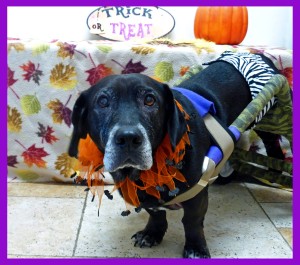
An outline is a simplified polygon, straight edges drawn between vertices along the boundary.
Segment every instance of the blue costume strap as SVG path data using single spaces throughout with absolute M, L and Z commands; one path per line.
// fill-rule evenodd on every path
M 212 145 L 209 149 L 206 155 L 208 157 L 214 161 L 216 165 L 223 159 L 223 154 L 220 148 L 214 145 Z
M 175 87 L 171 89 L 173 89 L 180 92 L 181 93 L 187 98 L 188 98 L 198 112 L 201 117 L 207 116 L 205 115 L 208 113 L 215 115 L 216 113 L 214 103 L 206 99 L 200 95 L 194 92 L 183 88 Z
M 203 161 L 202 170 L 202 174 L 197 184 L 187 191 L 177 196 L 170 201 L 163 205 L 171 205 L 175 203 L 179 203 L 190 199 L 197 195 L 204 188 L 209 184 L 213 182 L 217 177 L 220 171 L 232 153 L 234 148 L 234 140 L 238 140 L 240 136 L 240 132 L 233 127 L 226 128 L 212 116 L 217 113 L 216 112 L 213 102 L 212 102 L 193 92 L 186 89 L 180 88 L 173 88 L 177 91 L 184 95 L 194 106 L 200 116 L 202 117 L 206 127 L 211 135 L 212 139 L 213 137 L 217 145 L 211 145 Z
M 198 94 L 194 92 L 187 89 L 178 87 L 171 88 L 179 92 L 187 98 L 193 105 L 201 117 L 204 117 L 209 113 L 214 116 L 216 114 L 216 110 L 213 102 L 210 101 Z M 209 150 L 207 154 L 208 157 L 212 159 L 215 163 L 217 165 L 223 158 L 223 154 L 219 147 L 212 145 Z M 227 129 L 233 134 L 236 141 L 240 138 L 240 133 L 235 127 L 231 126 Z

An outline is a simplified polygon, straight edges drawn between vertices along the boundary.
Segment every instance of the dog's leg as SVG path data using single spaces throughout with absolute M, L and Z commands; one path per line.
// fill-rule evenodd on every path
M 266 152 L 268 156 L 279 159 L 284 160 L 284 155 L 280 145 L 279 140 L 280 136 L 279 135 L 268 132 L 266 132 L 262 131 L 256 130 L 255 131 L 257 134 L 262 140 L 266 149 Z
M 207 211 L 208 205 L 208 186 L 197 195 L 194 198 L 182 203 L 184 210 L 184 215 L 182 221 L 184 227 L 186 240 L 183 255 L 184 258 L 210 258 L 210 255 L 205 238 L 203 227 L 204 217 Z
M 146 209 L 146 210 L 150 215 L 148 222 L 144 230 L 138 232 L 131 237 L 134 239 L 134 245 L 142 248 L 143 247 L 151 247 L 155 245 L 158 245 L 162 240 L 164 236 L 168 226 L 166 218 L 166 211 L 162 210 L 155 210 Z

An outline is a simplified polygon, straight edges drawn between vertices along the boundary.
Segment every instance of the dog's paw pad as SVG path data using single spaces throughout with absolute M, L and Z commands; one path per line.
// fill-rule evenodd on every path
M 142 230 L 141 232 L 138 232 L 132 236 L 132 237 L 134 244 L 135 248 L 137 246 L 141 248 L 146 247 L 150 247 L 158 245 L 158 243 L 155 239 L 155 238 L 147 234 L 144 234 Z
M 207 258 L 211 258 L 210 254 L 209 253 L 209 252 L 204 253 L 200 253 L 199 251 L 192 249 L 185 249 L 183 255 L 184 258 L 203 258 L 203 259 Z

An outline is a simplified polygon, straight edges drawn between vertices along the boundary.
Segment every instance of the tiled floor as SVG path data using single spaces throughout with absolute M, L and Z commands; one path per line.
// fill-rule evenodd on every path
M 112 201 L 103 196 L 100 214 L 98 218 L 98 201 L 91 202 L 91 196 L 84 191 L 84 187 L 64 184 L 46 184 L 8 183 L 8 258 L 25 257 L 130 257 L 181 257 L 184 242 L 183 228 L 181 223 L 182 211 L 168 211 L 169 228 L 163 241 L 160 245 L 149 249 L 134 247 L 130 239 L 133 234 L 145 226 L 147 219 L 147 213 L 143 211 L 139 213 L 132 213 L 127 218 L 120 215 L 126 206 L 116 192 Z M 205 231 L 212 258 L 292 258 L 292 196 L 290 192 L 262 186 L 252 183 L 243 183 L 236 182 L 223 186 L 213 184 L 210 188 L 210 203 L 205 222 Z

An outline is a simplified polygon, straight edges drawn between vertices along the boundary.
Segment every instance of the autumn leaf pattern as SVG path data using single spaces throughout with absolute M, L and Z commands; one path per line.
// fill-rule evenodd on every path
M 134 53 L 143 55 L 147 55 L 155 52 L 156 49 L 152 47 L 148 46 L 140 46 L 136 47 L 132 47 L 131 49 Z
M 291 67 L 287 67 L 285 68 L 281 70 L 280 69 L 280 73 L 286 77 L 291 88 L 292 90 L 293 86 L 293 68 Z
M 110 46 L 104 45 L 100 45 L 96 47 L 102 52 L 107 54 L 108 53 L 112 51 L 112 47 Z
M 69 44 L 65 42 L 64 43 L 60 42 L 56 44 L 61 48 L 58 51 L 57 55 L 60 57 L 65 58 L 69 57 L 72 58 L 74 54 L 76 46 L 77 45 L 71 44 Z
M 185 74 L 190 68 L 189 66 L 182 66 L 180 69 L 180 74 L 179 72 L 180 76 L 184 76 Z
M 89 55 L 90 59 L 94 67 L 86 71 L 87 74 L 88 72 L 88 77 L 86 81 L 87 81 L 92 85 L 96 84 L 99 80 L 105 77 L 113 74 L 113 72 L 111 68 L 107 67 L 103 64 L 99 64 L 97 67 L 93 60 L 90 54 Z
M 161 61 L 156 64 L 154 70 L 155 76 L 159 78 L 160 79 L 165 82 L 169 82 L 174 76 L 174 74 L 173 65 L 170 63 L 165 61 Z
M 19 170 L 15 170 L 14 173 L 15 174 L 21 179 L 24 181 L 28 181 L 29 182 L 34 181 L 40 178 L 40 176 L 36 171 L 24 169 L 17 169 Z
M 75 100 L 71 101 L 72 97 L 77 99 L 78 93 L 97 83 L 102 78 L 114 74 L 144 73 L 161 82 L 172 84 L 177 77 L 185 76 L 192 66 L 188 61 L 182 61 L 180 65 L 176 63 L 172 55 L 166 54 L 163 58 L 158 56 L 159 45 L 169 46 L 161 42 L 156 45 L 146 44 L 123 47 L 129 50 L 124 57 L 117 55 L 114 43 L 98 42 L 82 42 L 66 42 L 55 40 L 48 42 L 33 42 L 28 45 L 17 39 L 8 44 L 7 85 L 8 89 L 7 122 L 9 145 L 7 160 L 7 166 L 12 170 L 15 177 L 25 181 L 34 181 L 45 177 L 40 169 L 37 173 L 36 168 L 52 171 L 50 179 L 65 181 L 78 167 L 77 159 L 69 157 L 66 151 L 70 135 L 72 110 Z M 272 51 L 259 48 L 245 48 L 252 52 L 266 54 L 276 65 L 281 73 L 286 76 L 292 89 L 293 75 L 293 67 L 287 64 L 289 57 L 283 58 L 277 55 L 272 55 Z M 201 56 L 205 56 L 205 53 L 198 53 L 197 62 Z M 239 47 L 231 47 L 227 48 L 238 51 Z M 205 48 L 206 53 L 214 52 Z M 88 45 L 94 46 L 89 50 Z M 203 46 L 198 49 L 203 51 Z M 253 145 L 252 150 L 257 148 Z M 62 150 L 58 154 L 57 150 Z
M 9 44 L 8 45 L 8 49 L 9 53 L 12 49 L 15 49 L 15 51 L 20 52 L 25 50 L 25 45 L 22 43 L 11 43 Z
M 24 158 L 24 163 L 27 164 L 28 167 L 32 167 L 34 163 L 37 167 L 42 168 L 46 168 L 46 161 L 43 160 L 44 157 L 50 155 L 43 149 L 45 148 L 39 148 L 35 146 L 35 144 L 32 145 L 28 148 L 25 147 L 22 143 L 17 140 L 14 140 L 24 149 L 26 150 L 20 155 Z
M 19 80 L 15 79 L 14 78 L 14 71 L 12 71 L 8 66 L 8 87 L 12 86 L 12 85 Z
M 57 45 L 61 48 L 58 51 L 57 56 L 62 58 L 64 59 L 68 57 L 72 58 L 75 52 L 75 51 L 79 53 L 85 57 L 86 57 L 86 55 L 79 51 L 78 51 L 75 49 L 77 45 L 73 44 L 70 44 L 66 42 L 58 42 Z
M 22 153 L 22 155 L 24 158 L 24 162 L 30 167 L 34 164 L 39 167 L 46 167 L 46 163 L 42 158 L 50 154 L 44 151 L 44 148 L 36 148 L 34 144 L 27 149 L 27 150 Z
M 11 108 L 12 107 L 8 106 L 8 130 L 11 132 L 20 132 L 22 128 L 22 120 L 20 112 L 15 107 Z
M 121 73 L 123 74 L 134 73 L 140 73 L 146 70 L 148 68 L 144 66 L 141 62 L 133 63 L 131 58 L 131 60 L 126 64 L 126 65 L 124 69 L 123 69 Z
M 11 67 L 8 67 L 8 78 L 7 76 L 8 84 L 7 82 L 8 86 L 8 87 L 19 100 L 20 98 L 19 96 L 12 87 L 18 80 L 19 79 L 14 79 L 14 73 L 16 73 L 9 68 Z
M 32 53 L 34 56 L 41 55 L 39 54 L 45 53 L 50 49 L 50 45 L 46 43 L 40 43 L 42 44 L 38 44 L 33 47 Z
M 40 70 L 39 69 L 39 65 L 38 63 L 36 67 L 30 60 L 27 64 L 23 64 L 23 65 L 19 67 L 22 68 L 25 73 L 23 76 L 24 80 L 29 81 L 32 79 L 35 83 L 39 85 L 40 77 L 44 73 Z
M 41 106 L 39 101 L 36 95 L 25 95 L 20 99 L 21 107 L 25 115 L 26 114 L 27 116 L 31 115 L 36 114 L 41 110 Z
M 56 65 L 55 66 L 51 71 L 50 82 L 50 84 L 55 88 L 57 88 L 67 90 L 73 89 L 76 85 L 77 83 L 77 79 L 73 78 L 76 77 L 76 72 L 74 67 L 69 65 L 65 65 L 61 63 Z
M 60 171 L 60 174 L 67 178 L 68 177 L 70 177 L 79 167 L 79 162 L 78 160 L 74 158 L 69 156 L 67 153 L 64 153 L 59 156 L 58 156 L 56 161 L 55 164 L 55 168 Z
M 121 74 L 138 73 L 140 73 L 146 70 L 148 68 L 141 64 L 141 62 L 133 63 L 132 58 L 126 65 L 126 66 L 121 65 L 120 63 L 113 59 L 112 61 L 114 62 L 123 68 L 123 71 L 122 69 Z
M 142 64 L 141 62 L 133 63 L 131 58 L 131 60 L 126 64 L 126 65 L 124 69 L 123 69 L 121 73 L 123 74 L 138 73 L 144 72 L 144 71 L 148 68 L 143 65 Z
M 278 58 L 280 69 L 279 68 L 280 73 L 286 77 L 291 88 L 292 90 L 293 88 L 293 68 L 291 67 L 284 67 L 283 64 L 281 56 L 278 57 Z
M 108 67 L 107 67 L 103 64 L 99 64 L 99 65 L 86 71 L 88 74 L 88 76 L 87 81 L 92 85 L 96 84 L 99 80 L 109 75 L 113 74 L 112 69 Z
M 48 126 L 46 128 L 43 124 L 39 123 L 38 122 L 39 127 L 39 131 L 35 134 L 37 134 L 39 138 L 40 136 L 42 139 L 42 143 L 44 143 L 44 139 L 47 143 L 52 144 L 57 141 L 59 140 L 59 139 L 53 135 L 54 131 L 52 127 Z
M 16 168 L 16 164 L 18 164 L 17 160 L 17 156 L 15 155 L 11 155 L 7 157 L 7 164 L 9 167 L 13 167 Z
M 52 117 L 54 123 L 59 123 L 60 125 L 63 121 L 69 128 L 71 125 L 71 116 L 72 112 L 71 109 L 66 106 L 68 103 L 71 97 L 70 96 L 66 104 L 64 104 L 59 100 L 57 99 L 49 102 L 47 105 L 49 109 L 53 110 Z

